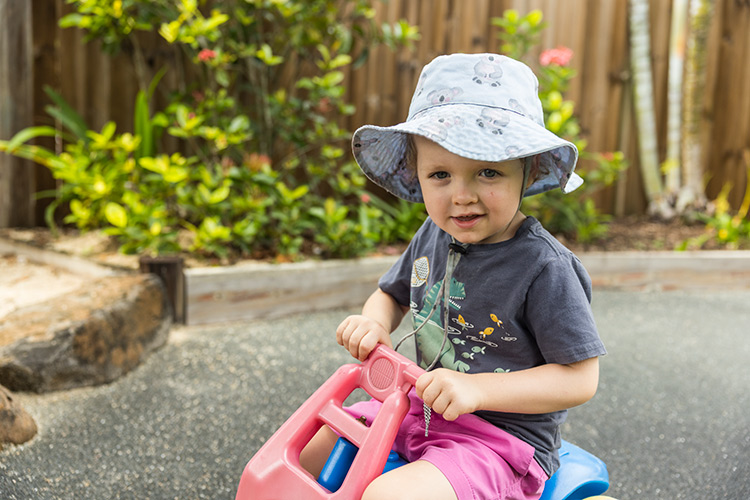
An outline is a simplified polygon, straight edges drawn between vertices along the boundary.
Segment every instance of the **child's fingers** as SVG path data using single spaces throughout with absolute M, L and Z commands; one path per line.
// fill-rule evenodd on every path
M 365 359 L 371 350 L 374 349 L 375 344 L 368 340 L 368 336 L 369 330 L 365 324 L 353 322 L 345 330 L 342 335 L 343 345 L 350 353 L 354 357 L 361 361 Z
M 426 372 L 421 375 L 417 380 L 414 387 L 415 387 L 416 395 L 421 399 L 429 406 L 433 399 L 431 396 L 430 401 L 425 400 L 427 396 L 425 392 L 433 380 L 434 376 L 434 372 Z
M 358 360 L 363 361 L 368 357 L 370 353 L 374 350 L 378 343 L 378 339 L 376 334 L 370 332 L 361 338 L 358 347 L 358 351 L 356 356 Z
M 352 341 L 357 341 L 356 333 L 360 328 L 361 318 L 357 316 L 348 316 L 339 326 L 336 332 L 337 342 L 348 350 Z
M 351 334 L 351 326 L 355 316 L 349 316 L 343 320 L 337 328 L 336 333 L 337 343 L 343 346 L 348 339 Z
M 434 371 L 425 373 L 417 379 L 415 386 L 416 393 L 424 402 L 428 406 L 441 415 L 447 420 L 454 420 L 463 414 L 472 411 L 466 406 L 457 392 L 454 378 L 456 374 L 453 372 L 442 373 L 442 368 Z
M 365 360 L 376 346 L 379 343 L 390 345 L 390 340 L 387 333 L 380 324 L 371 319 L 361 315 L 354 315 L 346 318 L 339 326 L 336 333 L 337 337 L 337 342 L 350 352 L 351 355 L 361 361 Z

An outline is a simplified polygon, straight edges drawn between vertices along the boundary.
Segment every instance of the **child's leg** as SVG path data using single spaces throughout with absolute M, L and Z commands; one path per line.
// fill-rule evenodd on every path
M 422 460 L 417 460 L 378 477 L 369 485 L 363 495 L 362 500 L 417 500 L 421 499 L 430 500 L 457 500 L 457 496 L 449 481 L 438 468 L 429 462 Z
M 339 436 L 331 429 L 327 425 L 323 425 L 303 450 L 300 455 L 300 465 L 309 472 L 316 478 L 319 476 Z

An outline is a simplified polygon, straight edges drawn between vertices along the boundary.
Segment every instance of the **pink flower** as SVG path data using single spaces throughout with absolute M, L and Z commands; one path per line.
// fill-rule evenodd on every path
M 254 152 L 246 156 L 245 154 L 244 163 L 251 171 L 255 172 L 259 172 L 266 166 L 270 166 L 271 162 L 271 158 L 267 155 Z
M 546 66 L 553 64 L 560 66 L 567 66 L 572 58 L 573 56 L 573 50 L 563 46 L 559 46 L 556 48 L 547 50 L 542 52 L 539 59 L 541 65 Z
M 332 108 L 330 100 L 328 97 L 324 97 L 318 102 L 317 109 L 319 112 L 324 114 L 330 112 Z
M 204 49 L 199 52 L 198 57 L 200 61 L 205 62 L 206 62 L 215 58 L 217 54 L 216 51 L 208 49 Z
M 367 194 L 362 194 L 360 198 L 362 202 L 363 203 L 367 204 L 368 203 L 371 201 L 371 197 Z

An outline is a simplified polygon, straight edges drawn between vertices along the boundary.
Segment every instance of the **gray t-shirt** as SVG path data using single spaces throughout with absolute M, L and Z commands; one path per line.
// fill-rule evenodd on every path
M 505 372 L 525 369 L 548 363 L 568 364 L 607 353 L 597 331 L 590 305 L 591 295 L 590 278 L 578 258 L 562 245 L 532 217 L 527 217 L 513 238 L 499 243 L 468 246 L 455 269 L 451 278 L 448 338 L 437 365 L 466 373 Z M 428 218 L 398 261 L 380 280 L 379 287 L 401 304 L 410 306 L 414 329 L 425 321 L 435 300 L 441 301 L 438 290 L 443 279 L 451 237 L 440 229 Z M 482 411 L 476 414 L 536 447 L 535 458 L 550 476 L 559 466 L 560 427 L 568 411 L 539 414 L 518 414 Z M 443 340 L 443 309 L 441 304 L 416 336 L 418 364 L 426 368 L 437 355 Z

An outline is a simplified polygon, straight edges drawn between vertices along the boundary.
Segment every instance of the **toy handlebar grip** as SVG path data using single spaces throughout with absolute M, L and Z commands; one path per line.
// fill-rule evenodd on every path
M 375 399 L 384 403 L 380 425 L 392 425 L 387 422 L 393 419 L 397 420 L 393 429 L 397 428 L 407 411 L 409 404 L 407 394 L 424 371 L 409 359 L 384 345 L 378 345 L 363 363 L 346 365 L 340 369 L 350 374 L 331 377 L 341 381 L 343 377 L 354 376 L 353 387 L 347 382 L 337 392 L 342 401 L 348 396 L 352 389 L 357 387 L 362 389 Z M 320 420 L 360 448 L 365 441 L 370 429 L 354 419 L 341 407 L 340 402 L 330 401 L 319 408 L 318 413 Z
M 373 397 L 382 402 L 388 395 L 396 391 L 407 393 L 415 384 L 417 380 L 425 371 L 409 359 L 383 344 L 376 346 L 362 366 L 362 375 L 360 379 L 360 386 Z

